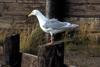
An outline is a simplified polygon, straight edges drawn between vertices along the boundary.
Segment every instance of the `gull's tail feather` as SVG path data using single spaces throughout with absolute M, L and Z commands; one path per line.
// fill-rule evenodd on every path
M 75 24 L 71 24 L 63 26 L 68 29 L 80 28 L 79 27 L 79 25 Z
M 71 24 L 71 27 L 74 28 L 78 28 L 80 26 L 76 24 Z

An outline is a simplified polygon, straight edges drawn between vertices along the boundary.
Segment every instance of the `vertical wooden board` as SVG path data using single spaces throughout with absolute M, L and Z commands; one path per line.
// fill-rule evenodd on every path
M 0 23 L 0 28 L 3 29 L 1 28 L 8 29 L 12 28 L 12 25 L 10 24 L 4 23 Z

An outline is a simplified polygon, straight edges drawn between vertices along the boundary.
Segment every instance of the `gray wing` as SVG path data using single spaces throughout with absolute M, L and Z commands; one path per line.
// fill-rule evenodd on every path
M 68 23 L 66 22 L 61 22 L 56 19 L 51 19 L 47 21 L 46 22 L 43 27 L 47 28 L 58 29 L 62 28 L 63 27 Z

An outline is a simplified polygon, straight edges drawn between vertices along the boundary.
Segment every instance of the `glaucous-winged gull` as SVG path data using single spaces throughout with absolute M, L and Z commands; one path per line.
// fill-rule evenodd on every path
M 54 39 L 53 34 L 59 33 L 67 30 L 73 29 L 78 27 L 80 26 L 76 24 L 72 24 L 68 22 L 62 22 L 54 18 L 50 19 L 46 17 L 38 10 L 34 10 L 27 16 L 30 16 L 35 15 L 37 18 L 39 22 L 40 28 L 45 32 L 50 34 L 51 36 L 51 45 L 54 41 L 52 40 Z

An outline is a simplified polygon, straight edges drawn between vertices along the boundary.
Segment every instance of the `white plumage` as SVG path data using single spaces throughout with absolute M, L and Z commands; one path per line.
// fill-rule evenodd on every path
M 68 22 L 62 22 L 54 18 L 50 19 L 46 17 L 38 10 L 33 10 L 28 16 L 34 15 L 38 18 L 39 24 L 42 30 L 47 33 L 50 33 L 51 37 L 51 42 L 53 40 L 52 35 L 53 37 L 53 34 L 59 33 L 64 31 L 67 30 L 73 29 L 78 27 L 80 26 L 76 24 L 72 24 Z

